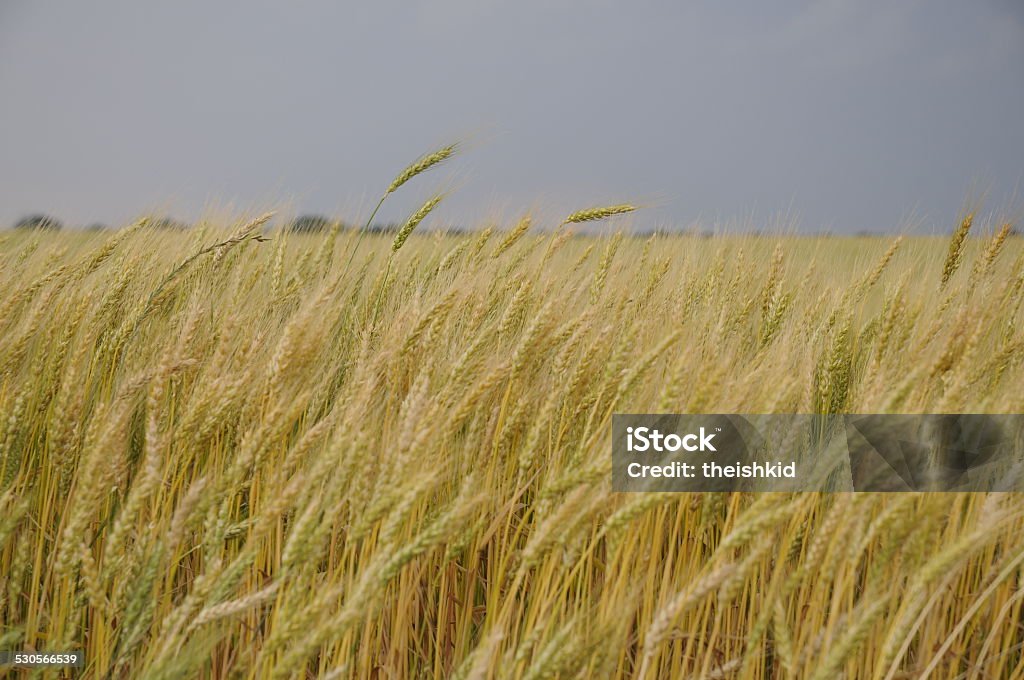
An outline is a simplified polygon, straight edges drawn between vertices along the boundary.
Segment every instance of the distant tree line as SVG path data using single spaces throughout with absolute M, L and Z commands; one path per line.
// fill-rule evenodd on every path
M 43 214 L 32 214 L 18 220 L 13 226 L 16 230 L 41 230 L 58 231 L 64 229 L 64 224 L 56 218 Z M 190 224 L 168 217 L 162 217 L 150 221 L 151 226 L 158 229 L 175 230 L 185 230 L 192 228 Z M 107 224 L 96 222 L 83 227 L 87 231 L 103 231 L 109 229 Z
M 330 231 L 337 224 L 343 231 L 354 227 L 342 221 L 336 220 L 320 214 L 308 214 L 298 217 L 286 225 L 288 230 L 295 233 L 316 233 Z M 396 231 L 400 225 L 394 224 L 380 224 L 374 223 L 367 230 L 371 232 L 385 232 Z
M 14 224 L 14 229 L 25 230 L 49 230 L 54 231 L 63 229 L 63 224 L 58 220 L 52 217 L 42 214 L 34 214 L 22 218 Z
M 305 214 L 281 226 L 291 232 L 310 234 L 330 231 L 337 224 L 341 230 L 351 229 L 353 225 L 319 214 Z M 16 230 L 37 230 L 58 231 L 64 229 L 64 224 L 56 218 L 42 213 L 36 213 L 21 218 L 13 225 Z M 703 231 L 695 229 L 679 230 L 660 227 L 635 230 L 633 234 L 640 237 L 659 236 L 695 236 L 707 239 L 715 234 L 711 231 Z M 184 231 L 191 228 L 191 224 L 167 216 L 149 220 L 153 228 L 164 230 Z M 401 225 L 394 223 L 373 223 L 368 230 L 373 233 L 385 233 L 397 231 Z M 444 231 L 451 235 L 475 233 L 478 229 L 454 225 L 447 227 Z M 861 230 L 849 235 L 863 238 L 884 236 L 886 232 L 874 232 Z M 104 223 L 92 223 L 84 228 L 88 231 L 102 231 L 110 228 Z M 806 235 L 827 238 L 836 236 L 836 234 L 826 231 Z M 744 233 L 751 237 L 772 236 L 771 232 L 766 233 L 754 231 Z M 1009 231 L 1010 236 L 1017 237 L 1022 235 L 1020 228 L 1014 225 Z

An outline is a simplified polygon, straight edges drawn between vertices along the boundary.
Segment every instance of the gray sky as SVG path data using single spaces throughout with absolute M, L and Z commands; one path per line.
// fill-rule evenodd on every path
M 967 200 L 983 199 L 988 211 L 1020 210 L 1024 175 L 1024 6 L 1020 0 L 824 0 L 812 2 L 718 2 L 522 0 L 416 0 L 401 2 L 145 2 L 0 0 L 0 224 L 42 210 L 70 223 L 119 222 L 151 209 L 189 220 L 210 209 L 250 210 L 285 204 L 291 212 L 323 212 L 350 218 L 362 212 L 406 163 L 430 147 L 458 138 L 470 142 L 461 159 L 397 197 L 383 219 L 398 219 L 440 184 L 457 189 L 439 215 L 466 223 L 499 215 L 509 219 L 531 206 L 552 214 L 596 204 L 628 200 L 652 204 L 637 225 L 796 218 L 803 229 L 887 229 L 912 220 L 924 230 L 947 229 Z

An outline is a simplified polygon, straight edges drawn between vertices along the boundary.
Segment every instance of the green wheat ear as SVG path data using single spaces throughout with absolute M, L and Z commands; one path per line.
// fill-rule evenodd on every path
M 578 211 L 571 214 L 561 222 L 560 226 L 565 224 L 589 222 L 604 219 L 613 216 L 632 212 L 637 210 L 637 206 L 629 204 L 620 204 L 611 206 L 592 208 Z
M 404 184 L 418 175 L 443 162 L 453 156 L 457 149 L 457 143 L 453 143 L 424 156 L 423 156 L 403 170 L 394 180 L 389 187 L 385 195 L 392 193 Z
M 397 252 L 404 244 L 407 238 L 412 232 L 440 202 L 445 195 L 439 194 L 426 201 L 421 208 L 411 215 L 396 236 L 392 246 L 392 251 Z

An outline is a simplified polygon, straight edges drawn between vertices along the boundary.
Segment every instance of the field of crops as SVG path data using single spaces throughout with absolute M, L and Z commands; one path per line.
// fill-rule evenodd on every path
M 615 494 L 610 491 L 610 420 L 613 412 L 827 413 L 1024 412 L 1024 247 L 1008 228 L 963 224 L 950 238 L 882 238 L 630 236 L 612 222 L 604 236 L 570 234 L 591 213 L 555 228 L 523 221 L 466 235 L 332 231 L 310 235 L 264 229 L 260 219 L 174 231 L 138 224 L 107 233 L 4 232 L 0 239 L 0 649 L 84 650 L 84 677 L 818 678 L 1019 677 L 1024 670 L 1024 504 L 1011 494 Z

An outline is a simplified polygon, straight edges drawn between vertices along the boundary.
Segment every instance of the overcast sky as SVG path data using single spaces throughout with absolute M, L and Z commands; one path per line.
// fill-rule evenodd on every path
M 966 201 L 984 197 L 984 208 L 1020 215 L 1024 185 L 1024 6 L 1022 0 L 830 0 L 799 2 L 492 0 L 171 2 L 0 0 L 0 225 L 40 210 L 71 223 L 120 222 L 147 210 L 192 220 L 210 208 L 248 210 L 282 205 L 294 213 L 319 212 L 354 218 L 419 153 L 453 139 L 469 141 L 459 161 L 405 189 L 383 218 L 398 219 L 438 185 L 457 190 L 438 215 L 466 223 L 534 208 L 552 214 L 600 203 L 636 200 L 652 207 L 635 220 L 640 225 L 796 220 L 804 230 L 882 230 L 914 222 L 923 230 L 947 230 Z

